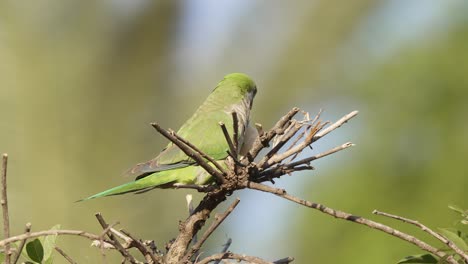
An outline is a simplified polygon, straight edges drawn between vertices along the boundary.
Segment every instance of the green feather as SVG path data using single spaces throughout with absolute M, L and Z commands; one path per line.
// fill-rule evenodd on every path
M 225 76 L 191 118 L 182 125 L 177 134 L 196 146 L 202 151 L 218 161 L 223 161 L 227 156 L 228 146 L 218 122 L 224 122 L 231 136 L 233 133 L 233 123 L 231 111 L 235 110 L 239 117 L 239 143 L 243 142 L 244 133 L 249 121 L 249 117 L 252 101 L 256 93 L 256 85 L 249 76 L 241 73 L 233 73 Z M 155 188 L 163 188 L 172 187 L 174 183 L 203 185 L 212 181 L 211 176 L 200 167 L 174 144 L 169 143 L 165 149 L 155 158 L 149 161 L 138 164 L 130 170 L 128 174 L 137 177 L 135 181 L 121 185 L 83 199 L 87 200 L 95 198 L 132 192 L 139 192 Z

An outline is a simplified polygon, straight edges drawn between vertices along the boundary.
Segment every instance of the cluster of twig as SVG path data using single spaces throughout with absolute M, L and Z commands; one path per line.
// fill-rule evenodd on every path
M 2 201 L 5 239 L 0 241 L 0 246 L 4 248 L 6 255 L 5 263 L 10 264 L 10 251 L 9 244 L 16 241 L 22 241 L 22 246 L 27 239 L 41 236 L 54 235 L 78 235 L 92 240 L 94 245 L 103 250 L 109 248 L 116 249 L 124 258 L 123 262 L 142 263 L 128 251 L 135 247 L 145 259 L 144 263 L 167 264 L 178 263 L 193 264 L 218 263 L 223 260 L 233 260 L 261 264 L 271 263 L 282 264 L 293 262 L 293 258 L 289 257 L 271 262 L 255 257 L 229 252 L 230 239 L 220 253 L 201 258 L 200 249 L 215 230 L 230 214 L 241 200 L 236 199 L 224 213 L 215 215 L 213 222 L 201 236 L 199 240 L 195 239 L 215 208 L 236 190 L 251 189 L 269 193 L 324 213 L 331 216 L 363 225 L 386 233 L 404 240 L 453 264 L 457 263 L 454 257 L 412 236 L 380 223 L 344 212 L 330 208 L 325 205 L 304 200 L 290 194 L 284 190 L 265 185 L 264 182 L 274 182 L 275 178 L 298 171 L 314 169 L 310 164 L 313 161 L 353 146 L 350 142 L 338 146 L 327 151 L 298 160 L 299 154 L 315 142 L 342 125 L 358 114 L 355 110 L 332 124 L 319 121 L 320 114 L 311 120 L 306 112 L 300 121 L 293 118 L 300 110 L 294 107 L 268 131 L 261 131 L 253 146 L 245 157 L 239 157 L 238 126 L 237 114 L 233 112 L 233 136 L 229 135 L 228 130 L 224 124 L 219 123 L 229 146 L 227 166 L 220 164 L 171 130 L 162 129 L 158 124 L 151 124 L 157 131 L 177 146 L 187 155 L 214 177 L 216 183 L 208 186 L 178 185 L 177 188 L 190 188 L 206 193 L 196 208 L 191 208 L 189 217 L 180 223 L 178 236 L 166 245 L 166 252 L 157 251 L 153 241 L 144 241 L 133 236 L 124 230 L 116 231 L 113 225 L 108 225 L 100 214 L 95 214 L 104 231 L 99 235 L 75 230 L 51 230 L 31 233 L 29 228 L 21 235 L 9 237 L 8 214 L 6 191 L 6 154 L 3 158 L 2 183 Z M 452 249 L 468 264 L 468 255 L 451 241 L 416 221 L 374 210 L 375 214 L 391 217 L 415 225 L 441 241 Z M 76 263 L 60 249 L 56 248 L 70 263 Z M 264 155 L 260 156 L 261 150 L 271 147 Z M 21 248 L 14 257 L 15 264 Z
M 357 115 L 357 111 L 352 112 L 328 127 L 319 120 L 319 114 L 312 120 L 306 113 L 301 121 L 292 118 L 299 112 L 299 108 L 293 108 L 275 124 L 273 128 L 265 132 L 261 132 L 246 157 L 238 157 L 239 142 L 238 144 L 237 113 L 232 113 L 233 121 L 233 136 L 229 135 L 228 130 L 224 124 L 219 123 L 229 147 L 227 163 L 228 169 L 223 166 L 204 153 L 198 148 L 177 135 L 174 131 L 161 128 L 158 124 L 152 124 L 156 130 L 180 148 L 183 152 L 194 160 L 216 179 L 216 184 L 208 186 L 178 185 L 177 188 L 192 188 L 207 194 L 193 212 L 179 227 L 179 234 L 170 246 L 165 257 L 166 263 L 197 263 L 198 256 L 196 254 L 211 233 L 237 205 L 238 199 L 223 216 L 216 219 L 203 235 L 201 240 L 194 245 L 190 247 L 192 240 L 202 227 L 214 209 L 230 195 L 235 191 L 245 188 L 273 193 L 285 197 L 286 191 L 273 188 L 262 182 L 274 182 L 275 178 L 298 171 L 313 169 L 310 162 L 353 146 L 349 142 L 319 154 L 294 161 L 304 149 L 310 147 L 316 141 Z M 215 255 L 220 258 L 234 258 L 235 254 L 224 253 Z M 294 258 L 286 258 L 273 263 L 290 263 Z M 262 157 L 258 157 L 262 150 L 271 146 L 273 147 Z M 252 260 L 251 263 L 272 263 L 264 260 Z M 213 255 L 199 261 L 206 261 L 213 258 Z

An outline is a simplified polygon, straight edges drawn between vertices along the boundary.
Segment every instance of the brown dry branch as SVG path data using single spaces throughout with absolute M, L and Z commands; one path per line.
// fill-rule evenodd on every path
M 215 216 L 215 220 L 212 224 L 206 231 L 198 242 L 184 255 L 183 260 L 184 262 L 188 262 L 191 257 L 197 252 L 199 251 L 202 246 L 209 237 L 220 224 L 224 221 L 240 202 L 240 198 L 236 198 L 236 199 L 223 214 L 219 216 Z
M 98 240 L 100 239 L 98 235 L 83 231 L 79 230 L 43 230 L 45 231 L 40 231 L 36 232 L 26 233 L 19 235 L 13 236 L 6 239 L 1 240 L 0 243 L 0 247 L 4 247 L 8 243 L 12 243 L 17 241 L 21 241 L 27 239 L 47 236 L 56 235 L 65 235 L 80 236 L 91 240 L 92 241 Z M 104 241 L 107 243 L 112 244 L 110 241 Z
M 129 247 L 133 247 L 133 246 L 139 250 L 141 254 L 145 257 L 146 263 L 152 263 L 150 262 L 157 264 L 157 263 L 161 263 L 161 257 L 157 255 L 152 253 L 150 249 L 145 245 L 141 239 L 135 237 L 128 232 L 124 230 L 121 229 L 120 231 L 131 239 L 131 243 L 127 246 Z
M 233 146 L 237 153 L 239 149 L 239 141 L 238 143 L 239 135 L 239 125 L 238 127 L 239 122 L 237 114 L 234 110 L 231 114 L 232 114 L 233 124 Z M 237 156 L 236 154 L 235 156 Z
M 237 150 L 231 138 L 227 129 L 227 128 L 224 123 L 220 122 L 219 123 L 219 124 L 225 137 L 228 144 L 229 148 L 228 154 L 232 157 L 236 157 L 237 155 Z
M 223 167 L 216 161 L 208 155 L 207 155 L 204 153 L 191 143 L 187 141 L 181 137 L 177 135 L 174 131 L 170 130 L 169 130 L 174 137 L 175 137 L 183 143 L 187 145 L 188 147 L 192 149 L 199 154 L 204 158 L 214 165 L 223 175 L 223 176 L 227 174 L 227 173 Z
M 61 249 L 59 247 L 55 246 L 54 249 L 66 259 L 69 263 L 73 264 L 77 264 L 74 260 Z
M 285 115 L 267 132 L 262 129 L 246 157 L 238 160 L 239 128 L 237 113 L 232 113 L 234 127 L 232 138 L 224 124 L 220 123 L 220 127 L 230 148 L 226 151 L 230 154 L 225 161 L 217 161 L 172 131 L 164 129 L 155 123 L 151 124 L 158 132 L 179 148 L 215 179 L 215 184 L 203 186 L 181 184 L 174 187 L 194 189 L 205 194 L 203 198 L 184 221 L 179 222 L 179 233 L 166 247 L 167 251 L 164 255 L 154 245 L 154 241 L 144 241 L 123 230 L 119 232 L 107 224 L 99 213 L 95 215 L 104 230 L 100 236 L 78 230 L 50 230 L 31 233 L 27 231 L 21 235 L 10 237 L 0 241 L 0 245 L 6 249 L 9 243 L 35 237 L 51 235 L 78 235 L 92 240 L 94 245 L 108 249 L 116 249 L 129 263 L 142 263 L 128 250 L 135 247 L 147 263 L 164 264 L 182 263 L 187 264 L 204 264 L 212 262 L 218 263 L 223 260 L 234 260 L 260 264 L 270 263 L 290 263 L 294 259 L 290 257 L 271 262 L 257 257 L 228 252 L 228 245 L 221 252 L 199 260 L 197 253 L 215 230 L 230 214 L 238 204 L 238 199 L 223 213 L 216 217 L 199 240 L 195 243 L 194 239 L 216 208 L 237 190 L 248 189 L 270 193 L 277 196 L 337 218 L 345 220 L 378 230 L 399 238 L 441 258 L 445 258 L 449 263 L 456 264 L 455 258 L 415 237 L 385 225 L 368 219 L 330 208 L 322 204 L 304 200 L 289 194 L 285 190 L 276 188 L 263 184 L 285 175 L 304 170 L 312 170 L 311 162 L 354 146 L 350 141 L 323 152 L 296 160 L 305 148 L 312 148 L 312 144 L 344 124 L 357 115 L 357 111 L 350 112 L 334 123 L 322 122 L 319 117 L 320 113 L 312 119 L 306 112 L 300 121 L 293 118 L 301 110 L 294 108 Z M 391 215 L 385 215 L 416 225 L 445 243 L 463 258 L 467 258 L 466 253 L 459 250 L 454 243 L 413 220 Z M 2 196 L 4 216 L 9 214 L 6 206 L 6 162 L 4 157 L 3 182 L 5 196 Z M 262 157 L 257 157 L 260 152 L 271 145 L 274 146 Z M 9 227 L 4 226 L 4 231 Z M 107 235 L 108 239 L 103 238 Z
M 196 264 L 207 264 L 213 261 L 230 259 L 240 261 L 246 261 L 247 263 L 256 264 L 271 264 L 275 262 L 269 262 L 257 257 L 252 256 L 248 256 L 240 254 L 236 254 L 231 252 L 227 252 L 225 253 L 221 253 L 215 254 L 205 258 L 200 261 L 196 262 Z
M 12 264 L 16 264 L 18 261 L 24 246 L 27 240 L 27 238 L 26 238 L 22 240 L 21 241 L 17 249 L 16 255 L 14 256 Z M 30 224 L 32 223 L 27 223 L 25 227 L 25 234 L 29 234 L 31 230 L 32 225 Z
M 188 156 L 193 159 L 211 175 L 215 177 L 216 180 L 220 183 L 224 183 L 224 178 L 222 172 L 216 170 L 206 162 L 203 156 L 209 156 L 200 151 L 194 149 L 177 138 L 181 138 L 179 136 L 175 136 L 176 132 L 166 130 L 162 128 L 156 123 L 150 124 L 160 133 L 176 145 Z
M 339 219 L 350 221 L 359 224 L 378 230 L 399 238 L 415 245 L 424 250 L 440 257 L 445 257 L 446 253 L 420 240 L 415 237 L 380 223 L 358 216 L 330 208 L 322 204 L 312 202 L 304 200 L 289 194 L 283 189 L 275 188 L 262 184 L 251 182 L 249 188 L 265 192 L 271 193 L 285 199 L 310 208 L 318 210 L 321 212 Z M 450 255 L 447 259 L 451 263 L 456 264 L 456 261 Z
M 141 263 L 136 260 L 134 256 L 133 256 L 128 252 L 126 248 L 125 249 L 116 237 L 115 237 L 113 232 L 109 231 L 112 227 L 108 225 L 102 216 L 101 213 L 96 213 L 95 215 L 104 230 L 103 233 L 107 234 L 107 235 L 112 242 L 114 242 L 113 244 L 115 247 L 121 254 L 126 260 L 130 261 L 130 263 L 135 264 Z
M 461 249 L 454 243 L 442 235 L 434 231 L 428 227 L 421 223 L 415 220 L 410 219 L 396 215 L 391 214 L 375 210 L 374 209 L 373 214 L 380 215 L 398 220 L 407 223 L 414 225 L 418 227 L 425 232 L 426 232 L 443 243 L 445 244 L 452 249 L 464 259 L 465 263 L 468 263 L 468 254 L 466 253 Z
M 8 156 L 5 152 L 2 156 L 1 182 L 2 186 L 1 187 L 1 198 L 0 202 L 2 207 L 3 219 L 3 227 L 4 237 L 6 238 L 10 237 L 9 216 L 8 204 L 7 195 L 7 174 Z M 10 246 L 7 242 L 4 248 L 5 250 L 5 264 L 10 264 L 11 257 Z

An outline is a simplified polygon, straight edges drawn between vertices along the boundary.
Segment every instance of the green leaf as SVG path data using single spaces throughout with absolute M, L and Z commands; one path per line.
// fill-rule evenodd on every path
M 27 243 L 26 248 L 27 253 L 30 258 L 34 261 L 39 263 L 42 262 L 44 255 L 44 250 L 42 245 L 39 239 L 36 238 L 36 239 Z
M 450 228 L 438 228 L 441 234 L 456 245 L 461 249 L 465 251 L 468 250 L 468 244 L 463 240 L 461 236 L 463 236 L 463 232 L 460 231 L 456 229 Z
M 41 238 L 44 250 L 44 264 L 49 264 L 53 263 L 53 256 L 52 254 L 56 245 L 57 235 L 49 235 L 51 236 L 47 236 L 42 239 Z M 60 229 L 60 224 L 54 226 L 49 230 L 56 230 Z
M 0 263 L 3 263 L 5 258 L 5 256 L 3 252 L 0 252 Z
M 422 254 L 418 255 L 413 255 L 406 257 L 398 262 L 398 264 L 405 263 L 434 263 L 434 264 L 438 263 L 438 260 L 434 255 L 430 254 Z

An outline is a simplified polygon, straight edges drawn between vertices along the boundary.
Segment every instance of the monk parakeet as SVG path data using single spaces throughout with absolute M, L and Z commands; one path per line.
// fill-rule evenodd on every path
M 256 85 L 250 77 L 241 73 L 233 73 L 225 76 L 199 108 L 181 127 L 176 133 L 222 164 L 227 157 L 228 145 L 218 122 L 223 122 L 232 137 L 233 134 L 233 120 L 231 112 L 236 111 L 238 118 L 238 142 L 241 147 L 240 156 L 248 151 L 256 136 L 256 129 L 248 123 L 253 100 L 257 90 Z M 169 143 L 160 153 L 157 157 L 146 162 L 138 164 L 127 172 L 136 178 L 135 180 L 91 196 L 83 200 L 132 192 L 142 192 L 156 188 L 169 188 L 177 184 L 189 184 L 204 185 L 213 182 L 212 176 L 199 166 L 173 143 Z

